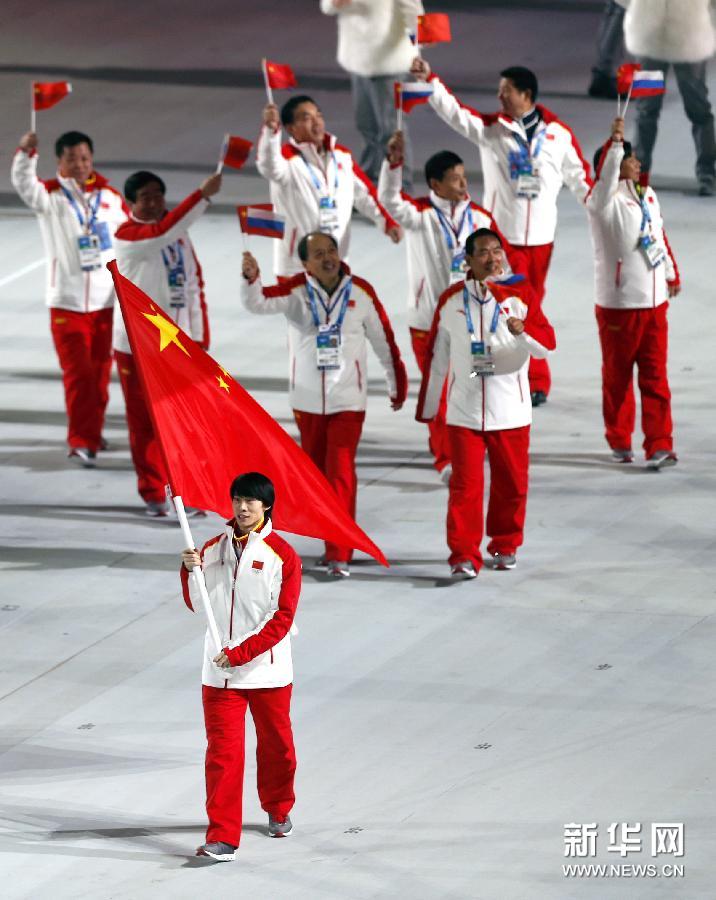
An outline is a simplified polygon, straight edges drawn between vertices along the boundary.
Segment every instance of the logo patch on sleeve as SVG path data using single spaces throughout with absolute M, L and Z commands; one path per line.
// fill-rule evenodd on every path
M 257 570 L 262 570 L 264 566 L 264 562 L 260 560 L 253 560 L 252 565 L 252 569 Z
M 349 300 L 347 306 L 350 308 L 355 308 L 356 305 L 356 301 L 354 299 L 350 299 L 352 300 Z

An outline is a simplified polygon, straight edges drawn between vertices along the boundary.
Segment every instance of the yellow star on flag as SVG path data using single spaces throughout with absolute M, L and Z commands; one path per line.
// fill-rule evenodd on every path
M 219 365 L 219 368 L 222 373 L 226 378 L 231 379 L 230 373 L 226 370 L 223 366 Z
M 221 375 L 217 375 L 219 376 L 216 376 L 218 383 L 219 387 L 223 389 L 228 393 L 229 393 L 229 386 L 223 379 Z
M 188 357 L 190 354 L 177 338 L 177 334 L 179 333 L 179 329 L 176 325 L 157 313 L 151 315 L 147 313 L 142 314 L 160 331 L 160 343 L 159 350 L 162 351 L 171 344 L 176 344 Z

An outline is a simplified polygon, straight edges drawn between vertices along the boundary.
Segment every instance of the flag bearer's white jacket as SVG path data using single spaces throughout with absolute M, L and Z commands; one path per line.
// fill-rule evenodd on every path
M 429 102 L 440 117 L 456 131 L 478 145 L 482 163 L 484 182 L 483 206 L 491 212 L 509 242 L 517 246 L 543 245 L 553 242 L 557 223 L 557 196 L 565 183 L 579 201 L 583 201 L 591 185 L 589 167 L 571 130 L 549 110 L 539 104 L 535 105 L 542 118 L 535 131 L 530 147 L 531 154 L 540 146 L 537 162 L 540 182 L 539 196 L 532 199 L 517 196 L 515 180 L 510 177 L 509 153 L 519 150 L 521 141 L 526 143 L 526 134 L 522 125 L 502 112 L 483 114 L 461 103 L 435 75 L 430 78 L 433 89 Z
M 416 417 L 419 421 L 429 422 L 437 413 L 444 382 L 448 380 L 447 409 L 447 424 L 482 431 L 510 429 L 529 425 L 533 416 L 527 372 L 530 356 L 545 358 L 556 346 L 554 332 L 539 305 L 525 302 L 525 289 L 521 290 L 523 297 L 504 286 L 499 289 L 500 301 L 495 297 L 499 287 L 488 283 L 485 291 L 471 278 L 468 284 L 470 311 L 476 338 L 491 347 L 496 374 L 471 378 L 472 364 L 471 341 L 464 309 L 463 292 L 466 282 L 458 282 L 443 293 L 435 313 L 429 341 L 429 364 L 421 384 Z M 516 336 L 509 332 L 506 322 L 508 317 L 516 317 L 526 322 L 523 334 Z M 497 304 L 501 309 L 494 336 L 490 332 Z
M 297 143 L 292 138 L 282 146 L 280 129 L 275 132 L 263 125 L 259 138 L 257 150 L 257 167 L 262 176 L 270 182 L 270 192 L 275 211 L 286 218 L 284 238 L 274 243 L 274 273 L 284 277 L 302 272 L 302 265 L 296 250 L 299 240 L 309 232 L 320 230 L 319 200 L 322 193 L 336 200 L 337 226 L 332 236 L 338 241 L 340 258 L 347 258 L 350 240 L 350 224 L 353 206 L 385 230 L 396 225 L 378 201 L 375 186 L 353 159 L 349 149 L 337 143 L 334 135 L 326 134 L 322 153 L 310 142 Z
M 46 256 L 46 302 L 48 307 L 83 312 L 91 312 L 113 306 L 115 299 L 112 277 L 104 264 L 114 258 L 114 249 L 110 248 L 102 252 L 102 267 L 91 271 L 83 271 L 80 264 L 77 240 L 85 232 L 64 190 L 77 197 L 77 187 L 74 180 L 61 177 L 44 181 L 37 178 L 38 153 L 34 150 L 28 151 L 18 149 L 12 161 L 11 180 L 14 188 L 25 204 L 37 214 Z M 99 173 L 93 172 L 84 188 L 83 198 L 93 208 L 99 194 L 97 221 L 107 223 L 110 235 L 114 236 L 117 227 L 127 219 L 128 211 L 120 193 Z M 85 211 L 76 200 L 81 215 L 86 216 Z
M 407 392 L 407 374 L 387 315 L 372 286 L 362 278 L 351 274 L 344 263 L 340 282 L 330 299 L 317 280 L 303 272 L 279 285 L 263 288 L 259 278 L 250 283 L 245 278 L 241 279 L 240 295 L 242 304 L 251 312 L 259 314 L 283 313 L 289 322 L 289 399 L 293 409 L 326 415 L 349 410 L 365 410 L 367 398 L 367 341 L 371 345 L 386 373 L 388 392 L 391 398 L 404 402 Z M 316 348 L 317 329 L 312 314 L 306 282 L 327 307 L 340 296 L 349 279 L 353 282 L 341 331 L 342 345 L 341 364 L 339 369 L 321 370 L 317 369 Z M 340 315 L 339 303 L 327 317 L 321 303 L 316 303 L 321 324 L 334 324 Z
M 301 562 L 293 548 L 273 531 L 270 518 L 259 532 L 250 532 L 238 560 L 234 548 L 234 519 L 226 523 L 225 532 L 207 541 L 201 552 L 203 573 L 222 645 L 232 665 L 228 670 L 220 670 L 212 661 L 216 654 L 208 628 L 205 637 L 202 681 L 204 685 L 222 688 L 266 688 L 286 686 L 293 681 L 293 672 L 290 639 L 301 587 Z M 193 579 L 182 564 L 180 572 L 184 601 L 190 609 L 202 610 L 202 600 Z
M 195 341 L 205 349 L 209 347 L 209 327 L 202 270 L 186 229 L 198 219 L 210 205 L 198 189 L 157 222 L 144 222 L 131 217 L 117 232 L 115 241 L 119 271 L 141 289 Z M 185 295 L 186 305 L 178 310 L 171 307 L 168 275 L 162 251 L 178 242 L 182 247 L 186 281 Z M 126 353 L 131 351 L 121 312 L 117 304 L 114 317 L 113 349 Z
M 657 195 L 650 186 L 645 189 L 642 196 L 652 222 L 646 223 L 644 231 L 654 238 L 665 254 L 665 260 L 655 268 L 651 268 L 639 244 L 644 216 L 639 195 L 633 181 L 618 178 L 624 152 L 623 143 L 609 140 L 601 156 L 598 177 L 587 199 L 587 204 L 595 262 L 595 301 L 598 306 L 624 309 L 655 308 L 668 300 L 668 284 L 679 284 L 679 273 L 663 228 L 663 222 Z
M 487 210 L 468 199 L 456 204 L 439 197 L 432 190 L 427 197 L 412 198 L 401 190 L 402 178 L 402 165 L 393 166 L 385 159 L 380 174 L 378 192 L 379 199 L 394 219 L 405 229 L 407 246 L 409 291 L 408 298 L 408 324 L 410 328 L 425 331 L 430 329 L 438 298 L 451 282 L 452 253 L 436 210 L 436 207 L 455 228 L 461 226 L 456 242 L 463 248 L 468 235 L 479 228 L 488 228 L 500 234 L 510 267 L 515 272 L 520 270 L 519 258 L 500 231 L 493 217 Z M 455 234 L 449 231 L 450 241 L 455 244 Z M 471 215 L 464 215 L 469 204 Z

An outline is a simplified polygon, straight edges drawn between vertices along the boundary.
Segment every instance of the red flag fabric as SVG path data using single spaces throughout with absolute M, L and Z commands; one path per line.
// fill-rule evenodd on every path
M 145 397 L 163 455 L 173 495 L 181 495 L 185 505 L 211 510 L 227 518 L 233 514 L 228 489 L 235 475 L 248 471 L 260 471 L 273 481 L 278 499 L 272 517 L 276 529 L 334 542 L 366 552 L 382 564 L 388 565 L 383 553 L 343 510 L 332 488 L 302 449 L 221 365 L 194 343 L 147 295 L 119 272 L 114 260 L 109 265 Z
M 48 109 L 60 102 L 63 99 L 72 91 L 71 83 L 64 81 L 60 82 L 33 82 L 33 89 L 32 93 L 33 105 L 33 110 L 43 110 Z
M 449 18 L 447 14 L 439 13 L 430 13 L 418 17 L 417 39 L 417 43 L 421 45 L 426 45 L 451 41 L 451 31 Z
M 223 147 L 223 164 L 235 169 L 240 169 L 246 162 L 253 146 L 252 142 L 237 136 L 229 136 Z
M 286 89 L 297 86 L 297 81 L 294 73 L 289 65 L 276 63 L 266 59 L 265 66 L 266 78 L 268 85 L 271 89 Z
M 433 92 L 433 88 L 431 84 L 421 83 L 417 82 L 411 83 L 406 83 L 394 82 L 394 103 L 395 109 L 402 109 L 407 115 L 411 112 L 413 108 L 419 105 L 426 104 L 429 100 Z
M 632 84 L 634 78 L 634 74 L 641 69 L 641 65 L 637 63 L 624 63 L 618 67 L 617 74 L 617 94 L 627 94 Z

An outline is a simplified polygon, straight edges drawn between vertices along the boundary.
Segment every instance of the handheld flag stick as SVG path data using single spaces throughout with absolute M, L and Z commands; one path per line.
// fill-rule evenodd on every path
M 36 133 L 36 115 L 34 93 L 35 95 L 34 86 L 34 82 L 30 81 L 31 91 L 31 132 Z
M 262 58 L 262 70 L 264 78 L 267 97 L 269 103 L 274 105 L 274 100 L 272 90 L 269 83 L 267 68 L 267 62 L 266 58 Z
M 199 590 L 207 620 L 209 631 L 215 647 L 215 654 L 221 653 L 222 644 L 214 616 L 211 607 L 202 569 L 196 566 L 191 572 L 190 576 Z M 172 497 L 186 548 L 191 548 L 195 546 L 181 496 L 177 495 Z
M 216 170 L 215 174 L 221 174 L 224 166 L 224 162 L 227 150 L 228 150 L 230 134 L 226 133 L 224 137 Z
M 625 118 L 629 103 L 632 94 L 633 84 L 633 80 L 630 85 L 629 89 L 625 103 L 624 109 L 622 114 L 622 118 Z
M 403 129 L 403 109 L 402 88 L 402 84 L 398 83 L 396 88 L 397 94 L 398 105 L 397 106 L 397 130 L 402 131 Z

